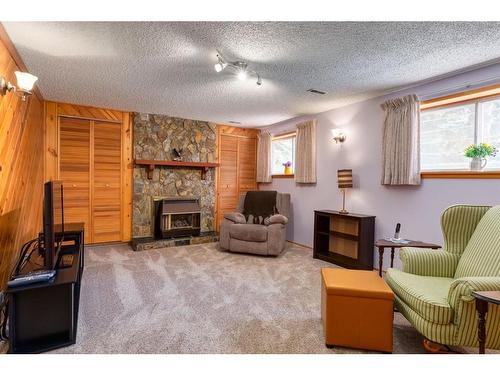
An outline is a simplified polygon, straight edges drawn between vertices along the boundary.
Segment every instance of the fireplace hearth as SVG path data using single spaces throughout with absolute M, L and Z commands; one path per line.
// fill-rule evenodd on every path
M 183 198 L 174 197 L 172 198 L 163 198 L 154 200 L 155 224 L 155 237 L 162 239 L 189 236 L 200 236 L 200 220 L 201 214 L 199 198 Z

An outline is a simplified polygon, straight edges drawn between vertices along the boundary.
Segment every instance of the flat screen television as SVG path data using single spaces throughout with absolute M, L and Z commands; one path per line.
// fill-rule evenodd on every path
M 62 243 L 64 240 L 64 209 L 63 186 L 61 181 L 50 181 L 45 183 L 44 188 L 43 226 L 44 267 L 48 269 L 54 269 L 56 265 L 57 259 Z

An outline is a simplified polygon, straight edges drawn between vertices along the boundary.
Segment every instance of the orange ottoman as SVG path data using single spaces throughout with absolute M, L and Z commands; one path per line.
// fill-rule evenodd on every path
M 387 352 L 392 352 L 393 344 L 393 303 L 394 295 L 392 291 L 382 278 L 374 271 L 322 268 L 321 272 L 322 276 L 322 295 L 321 299 L 322 317 L 326 346 L 339 346 L 364 349 Z

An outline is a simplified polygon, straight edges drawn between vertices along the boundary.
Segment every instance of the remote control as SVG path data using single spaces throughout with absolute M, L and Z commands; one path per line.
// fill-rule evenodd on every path
M 34 271 L 29 273 L 25 275 L 20 275 L 15 277 L 6 284 L 10 287 L 16 287 L 34 283 L 43 282 L 51 280 L 55 276 L 56 272 L 55 270 L 41 270 L 39 271 Z

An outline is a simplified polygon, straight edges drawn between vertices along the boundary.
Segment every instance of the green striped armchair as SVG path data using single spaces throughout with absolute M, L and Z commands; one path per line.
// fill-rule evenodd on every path
M 446 209 L 441 216 L 441 225 L 445 244 L 441 250 L 419 249 L 408 247 L 402 249 L 400 255 L 403 265 L 403 270 L 389 268 L 385 278 L 395 294 L 395 303 L 397 308 L 426 339 L 445 345 L 460 346 L 478 346 L 477 329 L 477 317 L 472 291 L 500 290 L 500 207 L 456 205 Z M 487 316 L 486 334 L 487 332 L 486 348 L 500 349 L 500 305 L 490 306 Z

